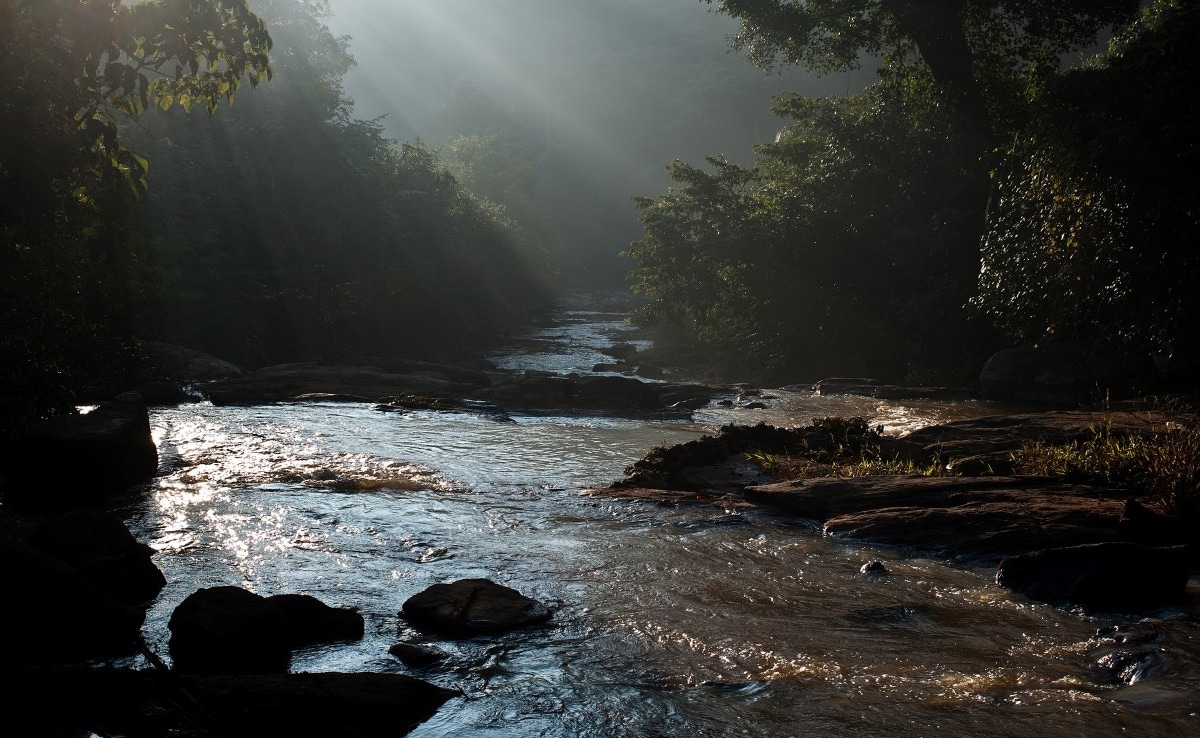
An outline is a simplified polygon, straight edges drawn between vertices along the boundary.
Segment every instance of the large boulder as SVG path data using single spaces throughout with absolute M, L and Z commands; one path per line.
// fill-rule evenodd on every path
M 107 513 L 80 510 L 46 520 L 40 524 L 29 539 L 29 545 L 66 563 L 82 574 L 89 583 L 99 590 L 129 605 L 140 606 L 152 600 L 166 584 L 165 577 L 153 562 L 151 549 L 136 540 L 119 518 Z
M 238 587 L 222 586 L 199 590 L 186 598 L 172 613 L 168 626 L 172 634 L 169 646 L 175 669 L 181 672 L 209 674 L 239 674 L 285 672 L 289 667 L 292 647 L 286 619 L 280 609 L 263 597 Z
M 550 619 L 552 614 L 549 608 L 511 588 L 483 579 L 465 579 L 450 583 L 436 584 L 408 599 L 403 605 L 401 615 L 414 625 L 452 636 L 469 636 L 481 633 L 500 632 L 542 623 Z
M 1095 351 L 1087 353 L 1072 345 L 1050 345 L 1036 348 L 1024 347 L 1001 350 L 988 359 L 980 373 L 980 391 L 986 399 L 1061 406 L 1072 406 L 1105 399 L 1125 397 L 1140 389 L 1139 384 L 1146 384 L 1154 368 L 1150 357 L 1114 351 Z
M 268 597 L 267 601 L 279 609 L 288 625 L 290 647 L 295 648 L 336 641 L 351 641 L 361 639 L 364 633 L 364 620 L 361 614 L 354 610 L 333 607 L 310 595 L 298 594 L 281 594 Z
M 1155 548 L 1124 542 L 1110 542 L 1099 544 L 1054 548 L 1005 559 L 1000 563 L 997 573 L 997 583 L 1033 599 L 1059 605 L 1079 605 L 1092 610 L 1116 612 L 1137 612 L 1179 601 L 1183 598 L 1192 569 L 1191 551 L 1185 546 Z
M 354 610 L 330 607 L 315 597 L 299 594 L 284 594 L 265 597 L 237 587 L 225 586 L 198 590 L 183 601 L 173 612 L 169 622 L 171 632 L 170 649 L 177 670 L 192 673 L 223 674 L 268 673 L 286 671 L 293 649 L 322 643 L 360 639 L 364 632 L 364 618 Z
M 37 424 L 23 437 L 9 442 L 3 457 L 6 480 L 4 503 L 11 509 L 45 511 L 71 508 L 102 500 L 152 478 L 157 470 L 158 455 L 151 433 L 148 414 L 141 396 L 135 393 L 125 393 L 85 414 L 57 416 Z
M 134 653 L 137 646 L 144 617 L 143 610 L 120 601 L 94 586 L 87 576 L 56 558 L 17 541 L 0 542 L 0 569 L 4 574 L 0 598 L 4 603 L 0 610 L 0 664 L 25 663 L 71 663 L 93 658 L 106 658 Z

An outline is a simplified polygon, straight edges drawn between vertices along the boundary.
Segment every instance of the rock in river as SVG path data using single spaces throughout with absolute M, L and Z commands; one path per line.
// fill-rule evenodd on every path
M 452 583 L 436 584 L 408 599 L 403 605 L 402 616 L 415 625 L 453 636 L 470 636 L 478 633 L 499 632 L 542 623 L 550 619 L 552 613 L 546 606 L 512 589 L 485 579 L 464 579 Z

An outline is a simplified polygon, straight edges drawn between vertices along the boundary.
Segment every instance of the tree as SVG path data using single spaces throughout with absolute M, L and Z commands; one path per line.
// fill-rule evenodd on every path
M 767 66 L 780 62 L 802 64 L 819 73 L 858 67 L 864 57 L 917 55 L 927 65 L 939 87 L 976 133 L 991 133 L 1005 101 L 995 99 L 999 79 L 1013 75 L 1041 75 L 1058 70 L 1060 55 L 1093 42 L 1100 29 L 1128 22 L 1137 15 L 1137 0 L 715 0 L 717 10 L 742 22 L 734 45 L 746 51 L 753 62 Z
M 983 263 L 975 305 L 1017 341 L 1031 344 L 1067 341 L 1085 351 L 1113 347 L 1195 358 L 1200 355 L 1200 302 L 1195 299 L 1195 286 L 1200 277 L 1200 258 L 1194 245 L 1200 238 L 1195 173 L 1200 164 L 1195 138 L 1200 112 L 1193 90 L 1200 68 L 1192 48 L 1200 28 L 1200 6 L 1188 0 L 1158 0 L 1095 61 L 1054 81 L 1036 101 L 1035 115 L 1000 163 L 982 251 Z
M 262 21 L 248 10 L 245 0 L 151 0 L 127 6 L 119 0 L 0 0 L 0 205 L 0 429 L 0 433 L 18 430 L 23 423 L 54 411 L 70 410 L 76 389 L 126 365 L 124 343 L 110 338 L 130 330 L 140 258 L 138 237 L 128 227 L 127 217 L 134 202 L 146 192 L 147 161 L 123 145 L 121 124 L 150 108 L 199 105 L 211 112 L 222 99 L 229 100 L 246 79 L 253 85 L 269 75 L 270 37 Z

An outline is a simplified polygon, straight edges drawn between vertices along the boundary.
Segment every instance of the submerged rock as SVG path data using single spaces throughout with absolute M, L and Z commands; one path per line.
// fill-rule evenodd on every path
M 389 654 L 393 655 L 406 665 L 415 668 L 421 668 L 442 662 L 448 658 L 448 654 L 438 649 L 430 647 L 405 643 L 396 643 L 388 649 Z
M 468 636 L 480 633 L 500 632 L 542 623 L 550 619 L 552 611 L 544 605 L 510 588 L 485 579 L 464 579 L 452 583 L 436 584 L 410 598 L 404 603 L 401 615 L 414 625 L 449 635 Z

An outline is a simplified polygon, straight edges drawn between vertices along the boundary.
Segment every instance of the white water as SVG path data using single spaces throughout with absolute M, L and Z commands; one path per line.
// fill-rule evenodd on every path
M 363 611 L 368 626 L 364 640 L 298 652 L 293 671 L 402 671 L 464 692 L 412 736 L 870 736 L 1199 735 L 1200 629 L 1188 612 L 1159 612 L 1153 667 L 1140 679 L 1122 681 L 1096 664 L 1118 648 L 1095 630 L 1130 619 L 1086 616 L 1012 598 L 994 584 L 991 570 L 972 570 L 820 537 L 819 531 L 757 511 L 736 513 L 708 507 L 674 508 L 592 499 L 579 490 L 615 480 L 625 466 L 655 445 L 685 441 L 726 422 L 804 423 L 826 415 L 863 415 L 895 432 L 931 422 L 987 412 L 977 404 L 887 403 L 865 398 L 815 398 L 806 393 L 773 393 L 767 410 L 705 409 L 692 424 L 581 417 L 517 417 L 513 424 L 465 414 L 380 413 L 365 405 L 324 403 L 219 409 L 205 404 L 153 411 L 152 421 L 163 458 L 162 472 L 129 523 L 154 548 L 169 583 L 147 618 L 147 637 L 158 651 L 167 653 L 167 619 L 175 605 L 198 587 L 235 583 L 266 595 L 299 591 Z M 431 584 L 466 577 L 490 577 L 559 608 L 549 625 L 534 630 L 464 641 L 425 639 L 396 617 L 404 600 Z M 578 371 L 605 360 L 596 349 L 623 336 L 619 317 L 574 310 L 521 347 L 496 358 L 505 367 Z M 386 648 L 401 639 L 426 642 L 451 654 L 446 664 L 409 671 Z M 873 557 L 885 560 L 893 575 L 877 582 L 858 577 L 858 568 Z

